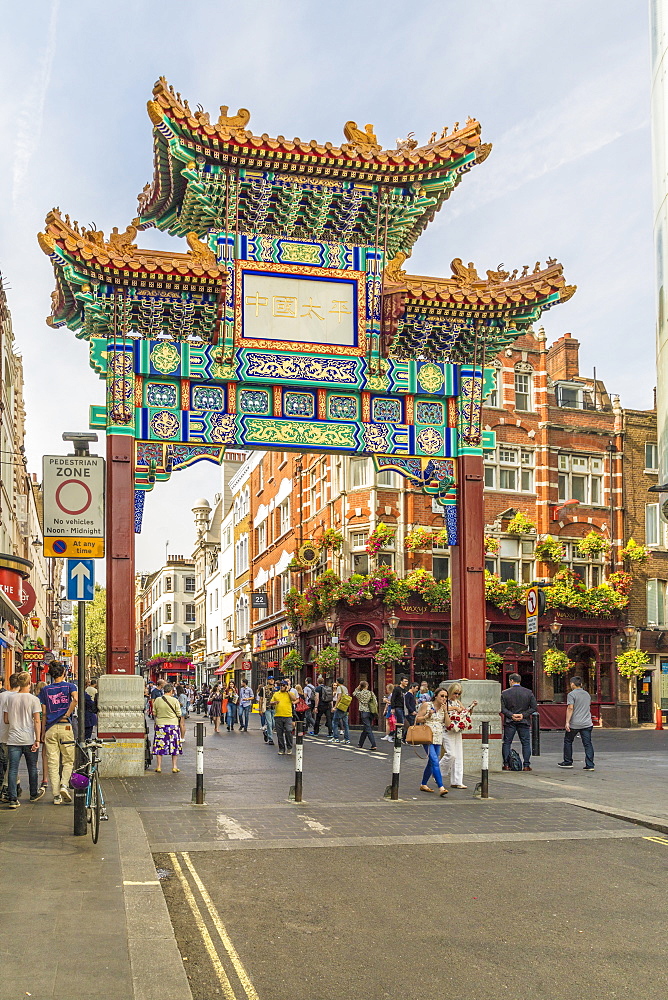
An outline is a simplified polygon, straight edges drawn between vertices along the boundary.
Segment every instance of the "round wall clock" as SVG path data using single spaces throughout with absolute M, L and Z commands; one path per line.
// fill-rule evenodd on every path
M 372 640 L 372 636 L 368 630 L 361 630 L 356 633 L 355 640 L 356 644 L 361 647 L 366 646 L 370 644 Z

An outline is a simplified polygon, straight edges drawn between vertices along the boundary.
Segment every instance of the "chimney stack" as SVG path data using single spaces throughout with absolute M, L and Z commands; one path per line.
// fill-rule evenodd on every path
M 549 376 L 555 381 L 570 380 L 579 376 L 579 341 L 572 337 L 570 331 L 554 342 L 548 349 L 546 359 L 546 365 Z

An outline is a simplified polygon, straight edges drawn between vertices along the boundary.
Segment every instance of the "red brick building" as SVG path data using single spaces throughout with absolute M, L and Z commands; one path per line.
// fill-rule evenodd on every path
M 269 670 L 279 671 L 286 652 L 297 647 L 307 664 L 303 676 L 314 675 L 313 661 L 322 647 L 338 640 L 342 671 L 351 685 L 366 677 L 377 689 L 402 671 L 433 686 L 448 675 L 449 610 L 434 610 L 418 594 L 400 607 L 378 600 L 338 601 L 329 616 L 290 624 L 285 598 L 292 586 L 303 594 L 325 570 L 333 570 L 341 580 L 388 565 L 402 578 L 418 567 L 429 571 L 438 582 L 449 576 L 449 549 L 433 546 L 410 553 L 405 546 L 407 537 L 418 525 L 436 531 L 445 526 L 441 507 L 393 472 L 376 473 L 371 458 L 278 453 L 254 456 L 250 478 L 249 553 L 251 590 L 267 593 L 268 608 L 251 610 L 250 626 L 256 683 Z M 525 585 L 537 579 L 549 582 L 558 566 L 545 560 L 545 540 L 561 545 L 559 564 L 580 576 L 583 589 L 594 590 L 622 566 L 619 553 L 628 537 L 622 475 L 624 470 L 624 415 L 617 397 L 610 398 L 602 380 L 579 374 L 578 341 L 567 333 L 548 347 L 543 329 L 526 333 L 494 360 L 496 384 L 484 407 L 483 425 L 496 433 L 496 447 L 485 452 L 487 569 L 504 584 L 511 579 Z M 535 691 L 545 725 L 563 723 L 569 674 L 550 676 L 542 670 L 544 652 L 551 644 L 563 649 L 583 677 L 602 725 L 624 725 L 634 717 L 628 683 L 619 677 L 615 664 L 627 619 L 626 612 L 613 607 L 599 613 L 561 605 L 543 615 L 535 654 L 526 647 L 524 615 L 518 603 L 505 610 L 492 600 L 487 603 L 488 645 L 504 659 L 499 680 L 516 670 Z M 314 565 L 291 570 L 291 560 L 330 531 L 341 533 L 340 549 L 320 548 Z M 383 640 L 391 633 L 405 646 L 405 658 L 388 671 L 378 669 L 374 658 Z M 372 558 L 366 551 L 367 539 L 382 522 L 395 534 Z M 531 523 L 520 535 L 513 531 L 516 514 L 524 514 Z M 562 626 L 556 638 L 548 627 L 555 622 Z

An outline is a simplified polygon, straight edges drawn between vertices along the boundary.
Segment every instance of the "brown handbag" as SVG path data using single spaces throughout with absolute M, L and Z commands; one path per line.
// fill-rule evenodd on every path
M 409 744 L 426 745 L 433 743 L 433 732 L 430 726 L 426 724 L 409 725 L 406 736 L 406 742 Z

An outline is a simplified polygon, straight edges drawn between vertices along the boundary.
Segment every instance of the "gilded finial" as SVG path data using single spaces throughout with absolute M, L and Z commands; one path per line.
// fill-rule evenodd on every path
M 380 149 L 371 123 L 367 124 L 364 131 L 358 128 L 357 123 L 353 121 L 348 121 L 344 126 L 344 134 L 347 141 L 361 152 L 372 152 Z

